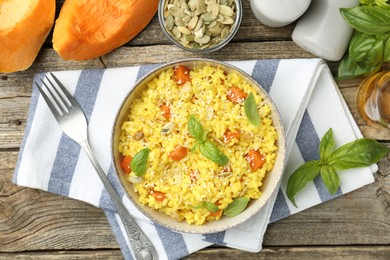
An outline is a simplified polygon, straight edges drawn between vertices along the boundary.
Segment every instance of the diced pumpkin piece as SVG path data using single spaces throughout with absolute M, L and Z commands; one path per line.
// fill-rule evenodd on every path
M 167 119 L 165 120 L 170 120 L 171 115 L 170 111 L 170 107 L 165 104 L 163 104 L 160 106 L 161 112 L 162 110 L 163 116 Z
M 188 150 L 188 149 L 180 145 L 177 145 L 170 153 L 169 151 L 168 157 L 172 159 L 174 161 L 179 161 L 187 156 Z
M 234 86 L 230 88 L 229 89 L 227 93 L 227 99 L 230 101 L 237 103 L 242 102 L 246 99 L 248 95 L 242 90 L 235 86 Z
M 125 172 L 126 173 L 130 173 L 131 171 L 131 162 L 133 158 L 132 156 L 128 155 L 124 157 L 121 162 L 121 167 Z
M 65 60 L 86 60 L 96 58 L 111 51 L 133 39 L 138 33 L 142 31 L 151 20 L 157 11 L 158 4 L 159 0 L 129 0 L 125 1 L 111 0 L 102 0 L 98 1 L 92 0 L 66 0 L 62 7 L 59 17 L 56 22 L 53 35 L 53 47 L 58 54 Z
M 190 69 L 184 66 L 180 65 L 179 65 L 174 68 L 174 79 L 178 84 L 182 85 L 189 81 L 190 81 Z
M 158 201 L 162 202 L 166 197 L 165 193 L 164 193 L 160 191 L 158 191 L 152 190 L 151 193 L 152 196 Z
M 233 131 L 229 129 L 227 129 L 224 134 L 223 136 L 224 138 L 224 142 L 227 143 L 231 141 L 232 139 L 236 139 L 239 140 L 240 138 L 240 131 L 238 130 Z
M 55 0 L 26 0 L 22 1 L 18 0 L 0 0 L 0 72 L 8 73 L 25 70 L 30 67 L 36 58 L 42 46 L 54 23 L 55 11 Z
M 257 150 L 250 150 L 246 156 L 246 160 L 247 160 L 249 164 L 251 169 L 254 171 L 262 167 L 265 162 L 265 156 L 262 154 Z

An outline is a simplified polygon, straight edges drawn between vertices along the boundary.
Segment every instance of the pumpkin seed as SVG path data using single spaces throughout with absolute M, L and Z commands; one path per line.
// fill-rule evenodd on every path
M 202 28 L 203 24 L 203 19 L 201 16 L 198 20 L 196 27 L 193 29 L 193 32 L 195 32 Z
M 233 24 L 234 22 L 234 21 L 231 17 L 227 16 L 223 16 L 223 21 L 220 23 L 225 24 Z
M 178 26 L 178 30 L 183 34 L 191 34 L 191 31 L 187 28 L 183 26 Z
M 222 30 L 220 35 L 222 39 L 226 38 L 229 34 L 230 32 L 230 28 L 231 30 L 230 26 L 225 26 Z
M 198 16 L 193 16 L 189 22 L 187 27 L 189 27 L 187 28 L 191 30 L 194 29 L 196 27 L 198 20 Z
M 179 31 L 177 26 L 174 26 L 173 30 L 172 28 L 172 33 L 175 37 L 176 38 L 180 38 L 181 36 L 181 32 Z
M 188 15 L 187 15 L 182 19 L 183 23 L 184 21 L 186 25 L 187 24 L 191 21 L 192 17 Z
M 176 125 L 172 122 L 167 122 L 169 123 L 166 123 L 163 127 L 161 131 L 161 134 L 167 135 L 172 132 L 175 126 Z
M 217 4 L 216 3 L 213 7 L 211 14 L 211 16 L 213 19 L 213 20 L 218 16 L 220 8 L 218 7 L 221 7 Z
M 169 13 L 175 17 L 179 15 L 180 10 L 177 6 L 173 5 L 169 6 L 171 7 L 168 6 L 168 9 Z
M 199 37 L 198 38 L 203 36 L 204 35 L 204 31 L 202 28 L 200 29 L 194 33 L 195 37 Z
M 196 37 L 195 35 L 194 41 L 200 44 L 205 44 L 209 42 L 210 40 L 210 36 L 208 35 L 204 35 L 201 37 Z
M 223 15 L 225 16 L 232 17 L 234 13 L 232 8 L 228 6 L 224 5 L 219 5 L 219 12 Z
M 165 22 L 166 29 L 170 31 L 172 30 L 175 24 L 175 22 L 174 17 L 170 14 L 169 14 L 166 19 Z

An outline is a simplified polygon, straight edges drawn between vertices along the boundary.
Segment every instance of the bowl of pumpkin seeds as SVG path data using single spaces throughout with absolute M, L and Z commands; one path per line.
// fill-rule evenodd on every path
M 218 50 L 227 44 L 234 36 L 238 30 L 242 19 L 242 9 L 241 0 L 163 0 L 159 2 L 158 15 L 159 21 L 164 32 L 171 41 L 180 48 L 191 52 L 202 53 L 208 53 Z

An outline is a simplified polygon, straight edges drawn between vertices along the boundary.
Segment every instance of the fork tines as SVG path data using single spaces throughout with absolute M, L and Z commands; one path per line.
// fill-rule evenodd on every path
M 35 80 L 34 82 L 37 86 L 41 94 L 45 100 L 53 114 L 59 115 L 63 115 L 70 112 L 74 106 L 73 97 L 69 93 L 64 86 L 53 73 L 49 72 L 49 74 L 54 81 L 54 83 L 47 74 L 43 80 L 41 77 L 41 86 Z

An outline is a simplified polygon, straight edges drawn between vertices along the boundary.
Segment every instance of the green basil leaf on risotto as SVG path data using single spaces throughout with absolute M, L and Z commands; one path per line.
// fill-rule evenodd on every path
M 256 102 L 253 93 L 250 93 L 246 99 L 244 103 L 244 108 L 245 114 L 249 122 L 256 127 L 259 127 L 261 122 L 261 120 L 260 116 L 258 112 Z
M 218 164 L 223 166 L 227 164 L 229 161 L 228 157 L 220 151 L 218 147 L 211 142 L 207 140 L 205 141 L 199 145 L 200 152 L 207 158 L 212 161 Z
M 131 168 L 134 173 L 138 176 L 142 176 L 145 172 L 146 170 L 149 153 L 150 150 L 147 148 L 145 148 L 135 154 L 131 162 Z
M 201 124 L 198 120 L 194 115 L 191 115 L 188 120 L 188 130 L 193 138 L 194 138 L 199 142 L 204 142 L 206 139 L 206 135 L 207 135 L 203 128 Z
M 211 202 L 204 202 L 204 207 L 209 211 L 214 213 L 215 212 L 219 211 L 219 210 L 218 206 Z
M 236 216 L 245 210 L 249 202 L 249 198 L 244 197 L 240 197 L 235 199 L 224 209 L 224 215 L 229 216 L 227 217 L 232 217 Z

